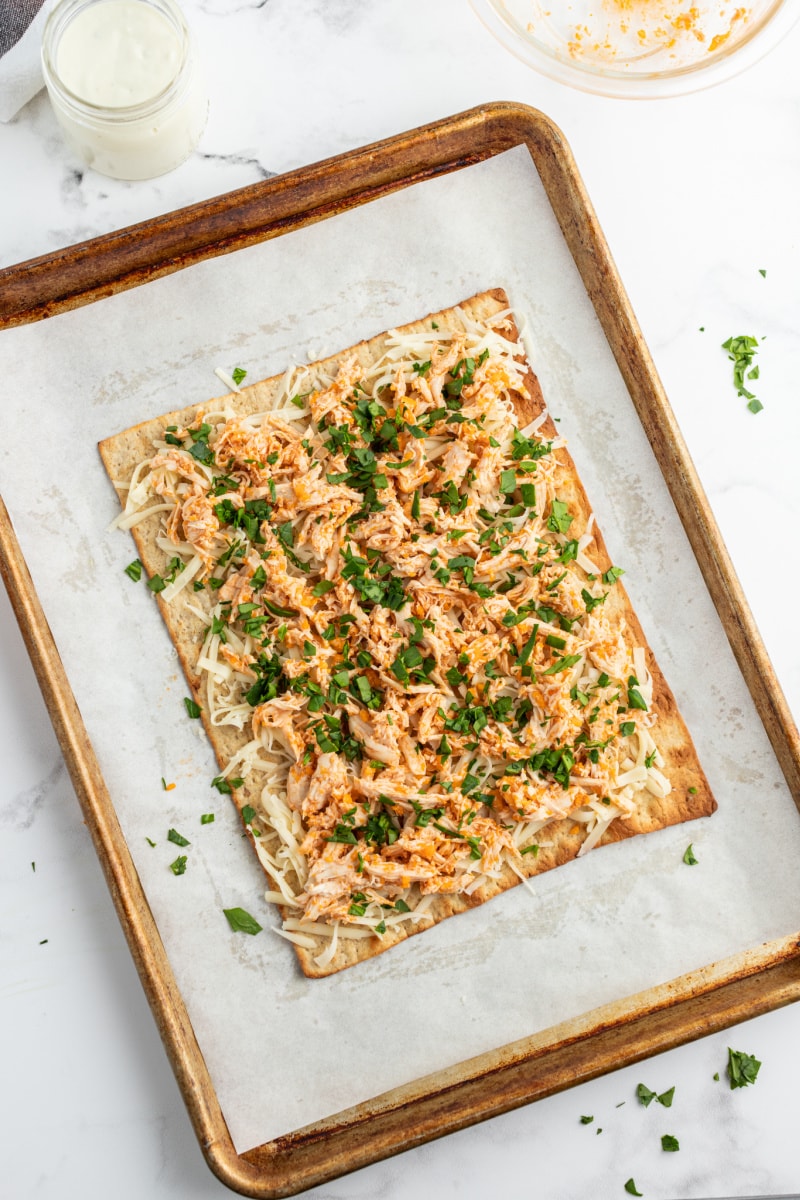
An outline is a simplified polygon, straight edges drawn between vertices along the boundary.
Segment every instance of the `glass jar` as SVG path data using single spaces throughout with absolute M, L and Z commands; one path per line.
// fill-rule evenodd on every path
M 191 154 L 206 124 L 208 104 L 193 37 L 175 0 L 61 0 L 50 14 L 43 33 L 42 56 L 43 74 L 53 108 L 68 145 L 92 168 L 111 177 L 129 180 L 152 178 L 174 169 Z

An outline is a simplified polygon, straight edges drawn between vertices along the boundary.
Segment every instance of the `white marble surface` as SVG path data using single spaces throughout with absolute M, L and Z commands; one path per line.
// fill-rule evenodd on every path
M 800 440 L 800 410 L 793 392 L 800 362 L 800 259 L 795 214 L 800 186 L 800 29 L 752 71 L 715 90 L 680 99 L 648 103 L 601 100 L 544 81 L 508 55 L 484 32 L 464 0 L 270 0 L 260 4 L 186 0 L 185 6 L 206 52 L 212 104 L 208 128 L 194 157 L 169 177 L 127 185 L 86 172 L 63 147 L 45 96 L 34 99 L 0 135 L 0 265 L 10 264 L 486 101 L 515 98 L 545 110 L 569 140 L 795 714 L 800 714 L 800 653 L 791 630 L 800 573 L 792 554 L 800 496 L 795 456 Z M 5 1080 L 0 1101 L 0 1195 L 16 1200 L 32 1197 L 196 1200 L 226 1194 L 203 1163 L 134 971 L 4 594 L 0 594 L 0 720 L 5 778 L 0 800 L 0 1044 Z M 499 1188 L 512 1200 L 622 1197 L 631 1175 L 645 1197 L 679 1200 L 800 1194 L 795 1128 L 800 1007 L 792 1006 L 309 1192 L 316 1199 L 458 1196 L 476 1200 Z M 735 396 L 720 342 L 734 332 L 767 336 L 760 349 L 762 413 L 754 417 Z M 730 1092 L 723 1078 L 728 1044 L 756 1055 L 764 1064 L 755 1087 Z M 640 1107 L 634 1089 L 640 1080 L 658 1091 L 677 1086 L 673 1108 Z M 680 1138 L 679 1154 L 660 1150 L 665 1132 Z M 747 871 L 747 829 L 742 832 L 742 871 Z

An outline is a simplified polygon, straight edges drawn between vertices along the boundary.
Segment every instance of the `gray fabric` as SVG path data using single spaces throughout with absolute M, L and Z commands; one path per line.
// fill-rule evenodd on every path
M 7 53 L 21 38 L 35 17 L 42 5 L 43 0 L 0 0 L 0 57 Z

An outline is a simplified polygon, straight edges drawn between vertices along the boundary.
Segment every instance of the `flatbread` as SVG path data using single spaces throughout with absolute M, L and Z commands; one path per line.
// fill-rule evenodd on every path
M 301 968 L 307 976 L 325 976 L 388 949 L 391 945 L 450 916 L 481 904 L 528 877 L 575 859 L 586 836 L 586 826 L 571 814 L 546 824 L 537 852 L 518 855 L 477 880 L 469 890 L 436 894 L 427 903 L 426 914 L 416 921 L 387 918 L 384 931 L 353 922 L 359 937 L 349 937 L 347 920 L 332 943 L 333 921 L 322 936 L 305 928 L 293 935 Z M 647 711 L 658 714 L 654 732 L 662 771 L 672 785 L 668 794 L 638 787 L 633 811 L 612 821 L 599 840 L 600 845 L 710 814 L 717 808 L 687 729 L 668 684 L 654 658 L 622 584 L 613 580 L 607 587 L 602 611 L 613 627 L 626 629 L 625 643 L 642 648 L 653 689 Z M 102 460 L 123 504 L 128 496 L 127 486 L 140 464 L 153 457 L 155 441 L 162 444 L 167 427 L 184 432 L 202 414 L 225 412 L 241 417 L 274 409 L 277 397 L 286 395 L 287 378 L 275 376 L 203 405 L 194 405 L 143 423 L 100 443 Z M 521 374 L 509 394 L 520 430 L 540 418 L 535 438 L 556 444 L 552 453 L 558 465 L 558 496 L 572 514 L 569 539 L 591 532 L 588 553 L 597 571 L 584 576 L 597 597 L 600 577 L 613 566 L 573 462 L 545 406 L 538 381 L 517 347 L 514 355 Z M 208 622 L 191 609 L 210 603 L 208 589 L 195 593 L 191 584 L 168 604 L 161 593 L 157 598 L 222 772 L 250 740 L 250 734 L 234 727 L 211 723 L 204 681 L 197 664 L 208 635 Z M 503 337 L 516 344 L 519 335 L 504 292 L 497 288 L 402 328 L 395 334 L 431 336 L 430 331 L 502 321 Z M 141 560 L 149 576 L 169 577 L 175 554 L 158 546 L 156 539 L 163 532 L 164 512 L 155 512 L 131 528 Z M 302 370 L 305 378 L 335 379 L 343 364 L 355 359 L 357 370 L 368 372 L 386 351 L 388 334 L 382 334 Z M 262 780 L 253 772 L 231 794 L 254 845 L 259 846 L 253 831 L 268 820 L 260 804 Z M 291 927 L 294 909 L 282 904 L 281 911 Z M 261 860 L 274 888 L 275 878 L 261 855 Z

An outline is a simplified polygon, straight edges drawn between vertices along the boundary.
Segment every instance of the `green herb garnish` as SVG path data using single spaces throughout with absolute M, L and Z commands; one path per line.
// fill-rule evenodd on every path
M 501 471 L 500 478 L 500 492 L 504 495 L 511 495 L 516 489 L 516 472 L 512 469 Z
M 671 1135 L 663 1135 L 661 1139 L 662 1150 L 673 1152 L 680 1150 L 678 1139 Z
M 176 858 L 173 863 L 170 864 L 170 869 L 174 875 L 178 876 L 185 873 L 187 864 L 187 855 L 181 855 Z
M 222 794 L 231 794 L 233 788 L 237 788 L 243 785 L 244 780 L 240 777 L 232 778 L 229 780 L 221 776 L 217 776 L 211 781 L 211 786 L 217 789 Z
M 628 707 L 642 711 L 648 711 L 647 705 L 638 689 L 639 685 L 638 679 L 633 675 L 628 678 L 627 699 Z
M 570 525 L 574 519 L 569 512 L 568 505 L 556 498 L 554 498 L 551 505 L 551 511 L 547 523 L 547 529 L 553 532 L 567 533 Z
M 247 371 L 239 367 L 235 367 L 232 373 L 232 379 L 235 385 L 239 385 L 247 375 Z
M 138 558 L 123 569 L 132 581 L 137 582 L 141 580 L 142 576 L 143 565 Z
M 559 658 L 548 668 L 541 674 L 548 675 L 559 673 L 570 668 L 579 662 L 582 657 L 580 653 Z
M 262 930 L 262 926 L 245 910 L 239 907 L 223 910 L 225 916 L 232 931 L 246 933 L 250 935 L 255 935 Z
M 184 698 L 184 704 L 189 717 L 193 719 L 196 719 L 200 717 L 202 710 L 200 706 L 192 699 L 187 697 L 188 698 Z
M 740 1051 L 735 1051 L 729 1048 L 727 1052 L 729 1056 L 727 1070 L 731 1089 L 747 1086 L 755 1082 L 762 1063 L 754 1057 Z
M 683 855 L 683 862 L 687 865 L 697 865 L 698 861 L 693 852 L 693 844 L 690 843 Z
M 167 840 L 181 847 L 189 846 L 191 843 L 174 829 L 174 828 L 170 828 L 168 832 Z
M 760 412 L 763 406 L 753 393 L 748 390 L 745 384 L 745 379 L 750 380 L 758 379 L 760 369 L 752 366 L 753 359 L 757 351 L 758 339 L 749 335 L 739 335 L 730 337 L 722 344 L 722 348 L 728 351 L 729 360 L 733 362 L 733 382 L 738 394 L 748 400 L 748 409 L 754 413 Z

